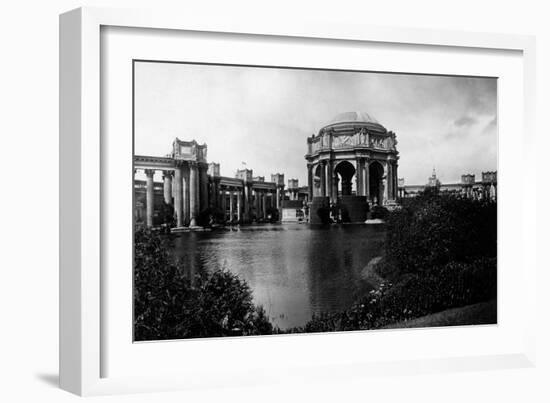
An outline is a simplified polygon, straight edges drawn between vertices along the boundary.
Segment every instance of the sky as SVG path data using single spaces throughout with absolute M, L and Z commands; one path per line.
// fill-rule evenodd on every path
M 206 143 L 208 147 L 208 162 L 220 162 L 221 175 L 233 177 L 236 170 L 245 166 L 253 171 L 254 176 L 264 176 L 268 182 L 272 173 L 285 173 L 285 179 L 298 178 L 301 186 L 307 185 L 306 152 L 308 138 L 341 112 L 365 111 L 397 136 L 399 156 L 398 176 L 405 179 L 405 184 L 425 184 L 435 167 L 438 178 L 444 183 L 458 182 L 463 173 L 473 173 L 480 180 L 482 171 L 497 170 L 497 78 L 484 78 L 291 69 L 169 63 L 135 62 L 135 154 L 163 156 L 169 153 L 174 138 Z

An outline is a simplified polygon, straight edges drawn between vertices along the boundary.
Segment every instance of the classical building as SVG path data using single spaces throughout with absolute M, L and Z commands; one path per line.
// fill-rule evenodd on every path
M 308 188 L 309 198 L 312 202 L 311 213 L 312 222 L 316 222 L 315 213 L 316 209 L 337 204 L 346 209 L 351 221 L 362 221 L 366 219 L 367 204 L 390 206 L 395 205 L 398 191 L 398 157 L 396 134 L 389 131 L 370 115 L 363 112 L 347 112 L 338 115 L 316 133 L 307 139 L 307 150 Z
M 134 180 L 135 200 L 134 211 L 136 222 L 142 222 L 150 227 L 155 225 L 154 218 L 159 216 L 161 207 L 168 205 L 173 207 L 175 222 L 177 227 L 196 227 L 200 213 L 208 208 L 222 212 L 225 221 L 245 223 L 255 221 L 267 220 L 270 208 L 280 209 L 284 194 L 284 174 L 273 174 L 270 182 L 265 182 L 264 177 L 254 177 L 251 169 L 238 169 L 234 177 L 225 177 L 220 175 L 220 164 L 207 162 L 207 144 L 199 144 L 195 141 L 183 141 L 176 138 L 173 143 L 171 153 L 164 157 L 134 155 L 134 174 L 141 169 L 146 175 L 146 181 Z M 162 183 L 154 180 L 162 174 Z
M 401 198 L 415 197 L 429 188 L 436 189 L 441 194 L 446 194 L 460 197 L 464 197 L 481 200 L 496 200 L 497 196 L 497 171 L 492 171 L 482 172 L 482 177 L 480 181 L 476 181 L 475 174 L 462 174 L 459 182 L 443 183 L 438 179 L 434 168 L 432 175 L 424 185 L 406 185 L 403 178 L 399 178 L 398 197 Z

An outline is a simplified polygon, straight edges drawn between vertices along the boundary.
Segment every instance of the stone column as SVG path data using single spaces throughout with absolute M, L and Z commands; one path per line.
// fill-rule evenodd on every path
M 389 166 L 389 171 L 390 173 L 389 180 L 391 184 L 390 183 L 389 195 L 389 199 L 391 200 L 395 199 L 394 192 L 395 194 L 395 190 L 394 171 L 394 165 L 393 161 L 390 161 Z
M 364 195 L 363 186 L 363 160 L 362 158 L 358 158 L 357 160 L 356 158 L 356 195 L 358 196 L 362 196 Z
M 259 193 L 257 189 L 255 189 L 254 192 L 254 207 L 255 211 L 256 219 L 259 219 L 260 217 L 260 206 Z
M 235 203 L 234 197 L 235 195 L 233 190 L 230 190 L 229 193 L 229 201 L 230 213 L 229 218 L 230 222 L 232 222 L 234 218 L 234 201 Z
M 218 206 L 219 197 L 218 196 L 219 193 L 218 188 L 218 183 L 217 178 L 213 177 L 212 176 L 211 190 L 211 194 L 209 198 L 210 198 L 211 206 L 214 208 Z
M 227 206 L 226 191 L 225 187 L 222 187 L 221 194 L 220 193 L 221 201 L 221 206 L 223 214 L 224 220 L 225 222 L 227 218 Z
M 311 164 L 307 164 L 308 176 L 308 193 L 309 201 L 311 201 L 313 197 L 313 168 Z
M 388 200 L 389 196 L 388 189 L 389 191 L 389 171 L 388 162 L 387 160 L 384 164 L 384 175 L 385 179 L 383 182 L 384 187 L 383 192 L 383 200 L 378 204 L 383 205 Z
M 392 195 L 393 180 L 392 169 L 392 163 L 391 161 L 387 161 L 387 172 L 386 176 L 387 188 L 387 193 L 386 200 L 390 200 Z
M 240 224 L 241 220 L 241 203 L 242 193 L 243 192 L 239 191 L 237 193 L 237 220 Z
M 174 178 L 174 208 L 176 219 L 176 224 L 178 228 L 184 225 L 183 208 L 182 210 L 183 205 L 182 196 L 183 196 L 182 187 L 183 167 L 179 166 L 175 169 Z
M 267 215 L 266 213 L 267 199 L 267 192 L 264 190 L 262 193 L 262 217 L 265 219 Z
M 198 176 L 197 167 L 196 163 L 190 163 L 189 186 L 189 191 L 190 213 L 190 226 L 192 227 L 197 225 L 197 213 L 198 215 L 197 209 L 199 200 L 198 199 Z
M 175 183 L 176 182 L 172 181 L 171 192 L 171 196 L 174 202 L 175 205 Z M 174 169 L 173 175 L 175 178 L 175 171 Z M 176 169 L 177 171 L 177 168 Z
M 396 164 L 395 160 L 392 164 L 392 199 L 397 199 L 397 193 L 398 188 L 397 179 Z
M 326 171 L 327 169 L 326 176 L 327 183 L 326 188 L 327 196 L 329 196 L 329 202 L 333 201 L 333 188 L 332 184 L 333 178 L 333 162 L 329 160 L 326 165 Z
M 326 169 L 325 165 L 326 165 L 325 161 L 321 161 L 320 164 L 321 164 L 321 168 L 320 172 L 321 172 L 320 182 L 321 188 L 321 196 L 325 196 L 327 195 L 326 188 L 326 177 L 325 179 L 326 173 Z
M 363 165 L 363 179 L 364 193 L 366 196 L 368 201 L 370 198 L 370 189 L 369 168 L 369 162 L 370 161 L 366 160 Z
M 244 183 L 243 192 L 244 210 L 243 219 L 245 222 L 249 222 L 250 218 L 250 190 L 249 186 L 246 182 Z
M 149 228 L 153 226 L 154 199 L 154 186 L 153 177 L 155 171 L 151 169 L 145 169 L 146 179 L 146 224 Z
M 390 199 L 395 200 L 396 198 L 396 184 L 395 177 L 396 179 L 395 170 L 395 162 L 393 161 L 392 160 L 390 165 L 391 171 L 391 186 Z
M 198 170 L 199 174 L 198 178 L 199 184 L 199 205 L 198 209 L 197 214 L 208 207 L 208 184 L 207 167 L 202 163 L 198 165 Z
M 394 164 L 394 180 L 395 188 L 397 191 L 397 193 L 399 188 L 398 171 L 398 167 L 397 160 Z
M 163 182 L 164 202 L 167 204 L 171 205 L 172 203 L 172 171 L 164 170 L 163 173 Z
M 182 225 L 188 225 L 190 220 L 190 196 L 189 191 L 190 187 L 189 180 L 190 171 L 188 163 L 185 167 L 182 167 L 181 193 L 182 193 Z

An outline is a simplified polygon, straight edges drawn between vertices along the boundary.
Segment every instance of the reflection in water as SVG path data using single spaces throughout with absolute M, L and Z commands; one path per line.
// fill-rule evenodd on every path
M 182 233 L 167 238 L 171 255 L 182 264 L 188 274 L 192 275 L 204 270 L 209 271 L 225 269 L 237 274 L 247 282 L 253 291 L 255 304 L 263 306 L 273 323 L 284 329 L 305 324 L 314 313 L 339 311 L 350 306 L 360 285 L 360 272 L 369 261 L 382 253 L 384 230 L 381 226 L 353 225 L 344 225 L 325 227 L 317 227 L 301 224 L 281 225 L 277 223 L 239 228 L 235 230 Z

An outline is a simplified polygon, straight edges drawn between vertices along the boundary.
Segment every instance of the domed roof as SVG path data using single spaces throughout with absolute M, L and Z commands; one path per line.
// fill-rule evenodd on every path
M 349 124 L 364 125 L 372 129 L 373 129 L 385 132 L 386 130 L 373 116 L 365 112 L 351 111 L 353 112 L 347 112 L 341 113 L 337 115 L 332 119 L 324 127 Z

